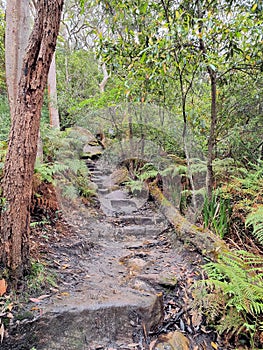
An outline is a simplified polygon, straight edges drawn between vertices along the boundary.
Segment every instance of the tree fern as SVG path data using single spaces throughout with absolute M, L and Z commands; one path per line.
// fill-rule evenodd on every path
M 253 226 L 253 228 L 252 235 L 257 239 L 260 244 L 263 244 L 263 205 L 257 208 L 257 210 L 249 214 L 246 220 L 246 227 Z

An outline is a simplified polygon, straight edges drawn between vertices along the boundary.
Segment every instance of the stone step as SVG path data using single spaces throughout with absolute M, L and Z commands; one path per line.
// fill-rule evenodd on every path
M 95 170 L 91 172 L 91 175 L 94 176 L 94 175 L 99 176 L 103 176 L 103 172 L 100 170 Z
M 32 347 L 41 344 L 41 350 L 85 350 L 100 346 L 99 348 L 104 349 L 113 344 L 115 348 L 121 343 L 133 343 L 133 332 L 141 332 L 144 328 L 148 332 L 156 328 L 160 323 L 163 317 L 163 308 L 162 297 L 153 293 L 147 292 L 140 293 L 134 290 L 128 290 L 119 294 L 113 295 L 106 301 L 95 302 L 83 294 L 77 296 L 65 298 L 61 301 L 57 301 L 45 310 L 43 316 L 36 321 L 28 325 L 28 337 L 27 341 Z M 32 333 L 32 326 L 34 330 Z
M 97 178 L 91 177 L 91 181 L 96 184 L 99 188 L 104 188 L 102 187 L 106 188 L 104 184 L 104 180 L 101 178 Z
M 119 227 L 116 230 L 116 236 L 120 237 L 131 236 L 148 236 L 153 237 L 161 233 L 162 231 L 162 229 L 158 227 L 154 226 L 150 226 L 130 225 L 131 226 Z
M 130 216 L 128 215 L 119 217 L 120 222 L 126 224 L 131 225 L 154 225 L 159 224 L 166 221 L 164 217 L 158 216 L 153 214 L 153 216 L 142 216 L 138 215 Z
M 101 175 L 101 176 L 91 174 L 91 177 L 93 181 L 105 181 L 106 177 L 106 176 Z
M 109 193 L 109 189 L 107 188 L 98 188 L 97 193 L 100 195 L 107 195 Z
M 136 205 L 132 200 L 128 199 L 110 199 L 110 202 L 113 209 L 120 212 L 130 213 L 137 210 L 137 206 Z
M 136 208 L 137 208 L 137 207 L 133 200 L 128 198 L 122 198 L 124 199 L 120 198 L 122 199 L 110 199 L 111 204 L 113 208 L 117 208 L 119 209 L 120 207 L 120 210 L 122 206 L 130 206 Z

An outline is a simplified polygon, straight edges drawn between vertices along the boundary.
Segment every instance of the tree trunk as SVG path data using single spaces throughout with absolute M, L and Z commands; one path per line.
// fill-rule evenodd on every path
M 206 182 L 207 197 L 211 200 L 212 196 L 212 193 L 214 185 L 214 179 L 213 164 L 212 164 L 215 156 L 214 154 L 214 150 L 216 142 L 216 138 L 215 134 L 216 134 L 217 119 L 216 96 L 216 74 L 209 66 L 208 70 L 210 78 L 211 90 L 211 114 L 210 131 L 208 141 L 207 167 Z
M 60 129 L 60 124 L 58 108 L 57 96 L 56 75 L 56 68 L 55 55 L 54 53 L 53 57 L 49 71 L 48 78 L 48 88 L 49 108 L 50 124 L 52 127 Z
M 23 63 L 22 72 L 17 95 L 18 96 L 10 133 L 9 140 L 8 150 L 4 167 L 2 183 L 2 195 L 5 199 L 5 207 L 1 213 L 1 227 L 0 243 L 1 247 L 0 258 L 0 266 L 8 270 L 10 279 L 15 287 L 19 280 L 28 270 L 30 266 L 29 259 L 30 208 L 32 180 L 37 150 L 37 144 L 40 121 L 41 110 L 49 69 L 55 49 L 63 3 L 63 0 L 37 0 L 37 13 L 26 54 Z
M 107 71 L 106 65 L 104 62 L 102 65 L 103 79 L 99 85 L 100 91 L 102 94 L 105 91 L 105 87 L 109 78 L 109 75 Z
M 216 107 L 217 102 L 216 97 L 217 99 L 217 77 L 216 72 L 212 69 L 210 65 L 207 65 L 207 71 L 209 75 L 210 80 L 211 94 L 211 116 L 210 129 L 208 141 L 207 167 L 206 180 L 206 190 L 209 201 L 210 199 L 211 201 L 214 184 L 213 161 L 215 156 L 214 151 L 216 140 L 217 114 L 217 105 Z M 200 45 L 200 49 L 203 55 L 206 61 L 206 57 L 207 51 L 204 42 L 201 35 L 202 33 L 202 28 L 203 24 L 200 20 L 199 25 L 200 40 L 199 41 Z
M 28 0 L 8 0 L 6 6 L 6 22 L 5 45 L 5 54 L 6 76 L 11 118 L 13 118 L 15 110 L 15 104 L 17 99 L 18 87 L 21 74 L 22 65 L 30 33 L 30 8 Z

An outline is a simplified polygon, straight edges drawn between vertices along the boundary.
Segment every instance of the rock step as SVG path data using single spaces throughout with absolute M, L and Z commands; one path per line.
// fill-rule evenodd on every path
M 140 294 L 135 291 L 128 290 L 125 293 L 117 294 L 105 302 L 97 303 L 84 296 L 71 298 L 65 298 L 61 303 L 57 302 L 53 305 L 44 311 L 44 315 L 34 325 L 34 332 L 32 332 L 32 324 L 28 326 L 31 327 L 30 337 L 41 342 L 41 350 L 87 350 L 99 346 L 101 349 L 114 344 L 115 346 L 121 343 L 133 343 L 133 332 L 146 330 L 148 332 L 159 325 L 163 317 L 163 306 L 162 297 L 155 294 L 145 292 Z M 31 343 L 30 338 L 27 343 Z
M 91 172 L 91 175 L 95 176 L 93 175 L 99 176 L 103 176 L 103 172 L 100 170 L 95 170 Z
M 97 191 L 98 194 L 101 195 L 107 195 L 108 194 L 110 190 L 107 188 L 98 188 Z
M 110 202 L 113 209 L 120 210 L 124 209 L 126 207 L 131 208 L 135 210 L 137 210 L 137 206 L 135 202 L 130 199 L 110 199 Z
M 110 191 L 106 186 L 105 188 L 104 181 L 105 180 L 98 178 L 93 178 L 92 176 L 91 181 L 97 185 L 99 189 L 100 188 L 101 190 L 101 188 L 108 189 L 106 190 Z
M 91 176 L 93 182 L 100 181 L 98 182 L 103 181 L 104 181 L 106 177 L 104 176 L 99 176 L 95 175 L 95 177 L 92 173 Z
M 161 233 L 162 230 L 158 227 L 154 226 L 147 225 L 149 226 L 129 225 L 131 226 L 119 227 L 116 230 L 116 234 L 118 237 L 133 236 L 149 236 L 153 237 Z
M 156 216 L 154 215 L 150 217 L 151 216 L 141 216 L 137 215 L 131 216 L 125 215 L 127 216 L 120 216 L 119 219 L 121 223 L 132 225 L 154 225 L 159 224 L 163 222 L 166 222 L 165 218 L 164 218 L 160 216 Z

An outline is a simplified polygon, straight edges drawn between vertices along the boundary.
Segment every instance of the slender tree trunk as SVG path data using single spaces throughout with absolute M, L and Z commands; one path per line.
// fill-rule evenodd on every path
M 53 57 L 49 71 L 48 78 L 48 90 L 49 104 L 49 108 L 50 124 L 52 127 L 60 129 L 60 124 L 58 108 L 57 94 L 56 75 L 56 68 L 55 55 L 54 53 Z
M 15 286 L 19 280 L 28 270 L 30 266 L 29 257 L 30 208 L 32 180 L 37 150 L 37 144 L 40 122 L 41 109 L 43 102 L 44 90 L 46 86 L 49 69 L 55 49 L 63 3 L 63 0 L 37 0 L 37 14 L 35 20 L 34 27 L 29 40 L 29 44 L 27 50 L 23 63 L 22 72 L 17 96 L 18 96 L 11 128 L 7 155 L 3 173 L 2 188 L 3 193 L 2 195 L 5 199 L 5 207 L 1 214 L 1 223 L 0 227 L 1 231 L 0 240 L 1 249 L 0 254 L 0 265 L 9 271 L 9 276 Z
M 211 114 L 210 131 L 208 141 L 207 167 L 206 182 L 206 186 L 208 198 L 211 200 L 212 196 L 212 193 L 214 185 L 214 181 L 213 162 L 215 155 L 214 156 L 214 151 L 216 143 L 216 136 L 217 116 L 216 97 L 217 89 L 216 74 L 209 66 L 208 70 L 210 78 L 211 90 Z
M 192 200 L 195 216 L 197 213 L 197 207 L 195 191 L 195 186 L 193 178 L 193 174 L 192 174 L 190 157 L 188 149 L 187 140 L 187 126 L 186 105 L 186 99 L 187 97 L 184 91 L 184 89 L 182 76 L 180 73 L 180 85 L 181 93 L 182 111 L 184 124 L 183 131 L 183 136 L 182 134 L 185 154 L 186 159 L 187 163 L 188 176 L 190 183 L 192 191 Z
M 43 163 L 43 157 L 44 159 L 43 150 L 43 144 L 41 136 L 40 129 L 38 135 L 37 148 L 37 152 L 36 159 L 39 163 Z
M 19 82 L 21 75 L 22 64 L 28 42 L 30 31 L 30 8 L 28 0 L 8 0 L 6 6 L 6 15 L 5 52 L 6 78 L 10 109 L 11 118 L 13 118 L 15 110 L 15 106 L 17 98 Z
M 102 65 L 103 79 L 99 85 L 100 91 L 102 94 L 105 91 L 105 87 L 109 78 L 109 75 L 107 71 L 106 65 L 104 62 Z
M 207 71 L 209 75 L 210 80 L 211 94 L 211 102 L 210 129 L 208 141 L 207 167 L 206 180 L 206 188 L 208 199 L 211 200 L 214 183 L 213 162 L 215 155 L 214 151 L 216 143 L 216 139 L 217 115 L 217 76 L 215 71 L 207 64 Z M 201 35 L 199 41 L 200 45 L 200 49 L 202 53 L 205 60 L 206 60 L 206 55 L 207 51 Z M 202 30 L 203 24 L 201 20 L 199 23 L 199 33 L 202 34 Z M 203 18 L 203 14 L 199 17 Z

